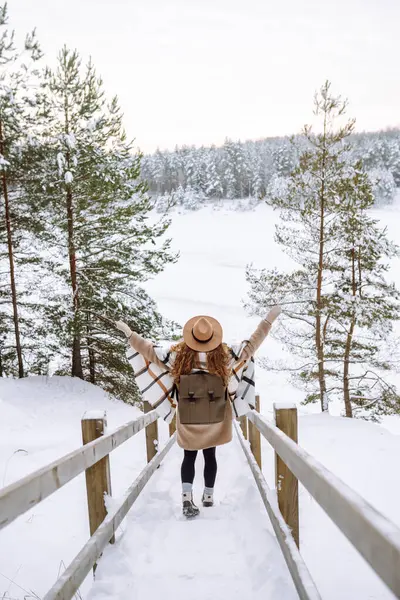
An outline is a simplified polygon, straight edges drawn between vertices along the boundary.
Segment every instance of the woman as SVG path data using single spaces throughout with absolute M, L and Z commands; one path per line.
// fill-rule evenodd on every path
M 116 322 L 117 328 L 124 332 L 132 349 L 126 353 L 134 370 L 137 383 L 142 395 L 168 423 L 172 420 L 177 406 L 176 420 L 178 445 L 185 450 L 181 470 L 183 513 L 187 518 L 199 515 L 199 510 L 193 501 L 192 489 L 195 473 L 195 461 L 199 450 L 203 450 L 205 460 L 203 506 L 208 507 L 213 506 L 214 485 L 217 473 L 216 446 L 231 442 L 233 414 L 237 418 L 248 413 L 254 406 L 255 387 L 254 380 L 254 354 L 270 331 L 272 324 L 281 312 L 280 306 L 274 306 L 260 323 L 250 339 L 230 348 L 222 342 L 223 334 L 222 327 L 216 319 L 208 316 L 197 316 L 189 320 L 184 327 L 182 341 L 174 345 L 158 346 L 131 331 L 128 325 L 120 321 Z

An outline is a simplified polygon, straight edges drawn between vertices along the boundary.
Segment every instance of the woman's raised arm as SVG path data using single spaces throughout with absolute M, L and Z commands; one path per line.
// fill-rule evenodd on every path
M 166 370 L 166 366 L 161 362 L 157 356 L 151 341 L 147 340 L 137 333 L 132 331 L 127 324 L 121 321 L 116 321 L 115 324 L 117 328 L 124 333 L 133 349 L 140 354 L 147 360 L 156 364 L 162 368 Z
M 254 355 L 263 342 L 267 336 L 271 328 L 273 323 L 278 316 L 281 312 L 281 306 L 274 306 L 268 313 L 266 317 L 263 319 L 261 321 L 245 346 L 240 356 L 240 359 L 247 360 Z

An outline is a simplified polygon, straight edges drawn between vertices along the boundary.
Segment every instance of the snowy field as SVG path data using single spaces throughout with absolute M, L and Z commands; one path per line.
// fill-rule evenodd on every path
M 283 253 L 274 240 L 275 225 L 278 221 L 278 213 L 265 205 L 259 205 L 254 211 L 238 212 L 232 210 L 232 202 L 226 201 L 224 209 L 214 210 L 210 207 L 197 212 L 175 213 L 169 233 L 173 240 L 173 249 L 181 252 L 179 263 L 170 266 L 155 279 L 147 284 L 146 289 L 157 300 L 160 311 L 166 316 L 182 324 L 194 314 L 210 314 L 219 319 L 224 329 L 226 340 L 241 340 L 249 336 L 258 323 L 258 317 L 249 318 L 243 307 L 243 302 L 246 298 L 248 289 L 245 277 L 245 265 L 252 264 L 257 268 L 276 268 L 280 270 L 291 270 L 296 264 Z M 287 383 L 287 374 L 268 373 L 258 368 L 257 375 L 257 388 L 261 394 L 263 414 L 272 414 L 273 403 L 284 400 L 301 402 L 305 394 Z M 400 229 L 400 190 L 396 203 L 384 209 L 371 211 L 372 216 L 380 221 L 382 227 L 388 227 L 388 238 L 400 244 L 398 233 Z M 258 357 L 291 359 L 274 339 L 268 338 L 258 352 Z M 388 277 L 400 287 L 400 258 L 392 262 Z M 396 433 L 400 433 L 400 419 L 387 418 L 384 424 Z M 319 405 L 299 408 L 305 414 L 319 412 Z M 340 415 L 343 407 L 330 404 L 330 412 L 334 415 Z M 400 386 L 400 376 L 394 375 L 392 380 Z M 396 332 L 400 338 L 400 322 Z M 273 327 L 279 327 L 279 319 Z
M 172 597 L 178 600 L 295 599 L 295 592 L 240 447 L 235 443 L 219 449 L 219 475 L 216 487 L 216 506 L 191 523 L 183 520 L 180 514 L 179 466 L 181 450 L 174 448 L 142 494 L 120 529 L 115 547 L 107 549 L 99 566 L 94 586 L 89 576 L 80 592 L 84 600 L 140 600 Z M 226 208 L 173 215 L 172 235 L 174 248 L 182 252 L 179 262 L 146 286 L 164 315 L 182 323 L 195 313 L 211 314 L 221 321 L 227 341 L 248 337 L 258 320 L 247 318 L 241 304 L 246 295 L 245 266 L 251 261 L 257 266 L 290 268 L 290 262 L 273 243 L 276 215 L 263 205 L 253 212 L 237 213 Z M 111 399 L 92 385 L 67 378 L 36 378 L 20 381 L 0 380 L 0 488 L 77 447 L 81 442 L 80 419 L 85 410 L 106 409 L 110 430 L 136 416 L 138 410 Z M 84 479 L 82 475 L 0 532 L 0 596 L 1 600 L 41 598 L 89 537 Z M 332 416 L 319 415 L 316 407 L 299 407 L 299 441 L 302 446 L 392 520 L 400 524 L 399 504 L 400 500 L 400 418 L 385 419 L 383 426 L 340 418 L 339 406 L 332 406 Z M 301 488 L 301 551 L 324 600 L 384 600 L 394 598 L 308 494 Z M 111 455 L 113 497 L 120 497 L 145 464 L 145 444 L 143 431 Z M 301 402 L 302 394 L 287 383 L 284 376 L 257 370 L 257 385 L 264 415 L 271 416 L 273 403 L 281 400 Z M 400 207 L 375 212 L 395 240 L 400 221 Z M 273 453 L 266 442 L 263 446 L 264 474 L 273 487 Z M 259 355 L 278 357 L 286 356 L 277 342 L 268 338 Z M 196 491 L 197 502 L 201 492 L 202 457 L 198 457 Z M 400 263 L 395 260 L 390 275 L 400 285 Z M 167 426 L 159 424 L 161 443 L 166 440 Z

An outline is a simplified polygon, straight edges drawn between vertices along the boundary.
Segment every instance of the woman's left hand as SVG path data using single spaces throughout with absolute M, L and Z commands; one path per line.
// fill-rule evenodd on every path
M 128 339 L 132 334 L 132 332 L 130 328 L 127 324 L 122 321 L 116 321 L 115 324 L 118 330 L 122 331 Z

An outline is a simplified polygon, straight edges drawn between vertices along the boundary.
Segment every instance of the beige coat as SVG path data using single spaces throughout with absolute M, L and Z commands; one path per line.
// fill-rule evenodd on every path
M 231 441 L 232 437 L 232 410 L 231 401 L 226 404 L 225 418 L 221 423 L 203 424 L 181 424 L 179 421 L 179 409 L 176 414 L 177 436 L 178 445 L 183 448 L 189 450 L 199 450 L 225 444 Z M 253 334 L 245 345 L 239 359 L 244 360 L 251 358 L 269 333 L 271 326 L 267 321 L 262 320 Z M 140 354 L 147 360 L 158 365 L 160 368 L 165 369 L 165 365 L 159 360 L 153 346 L 152 342 L 146 340 L 136 333 L 132 333 L 129 342 L 133 349 Z

